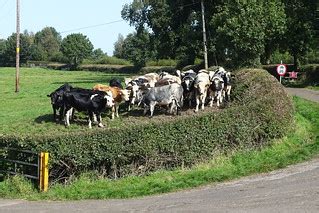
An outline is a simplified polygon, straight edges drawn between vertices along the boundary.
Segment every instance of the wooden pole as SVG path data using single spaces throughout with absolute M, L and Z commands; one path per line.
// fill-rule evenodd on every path
M 16 93 L 19 92 L 19 83 L 20 61 L 20 0 L 16 0 L 16 19 L 16 76 L 15 87 L 15 91 Z
M 207 41 L 206 36 L 205 21 L 204 12 L 205 14 L 204 4 L 204 0 L 201 0 L 201 6 L 202 20 L 203 36 L 204 53 L 205 69 L 208 69 L 208 64 L 207 49 Z

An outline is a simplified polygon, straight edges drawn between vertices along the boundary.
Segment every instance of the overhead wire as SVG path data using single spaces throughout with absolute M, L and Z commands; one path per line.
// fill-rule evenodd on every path
M 109 22 L 93 25 L 81 27 L 68 30 L 65 30 L 58 33 L 63 34 L 65 33 L 77 31 L 85 29 L 94 28 L 107 25 L 116 23 L 125 21 L 122 19 L 118 20 L 117 20 Z M 199 2 L 195 2 L 188 4 L 179 6 L 179 11 L 176 12 L 176 13 L 180 11 L 186 7 L 192 6 L 201 3 Z
M 93 28 L 107 25 L 115 23 L 122 22 L 125 20 L 121 19 L 119 20 L 117 20 L 109 22 L 99 24 L 87 26 L 73 29 L 67 30 L 65 30 L 58 33 L 62 34 L 70 32 L 77 31 L 85 29 Z

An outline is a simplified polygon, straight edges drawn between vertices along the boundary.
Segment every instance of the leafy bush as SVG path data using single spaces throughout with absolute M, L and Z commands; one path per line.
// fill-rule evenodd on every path
M 146 66 L 174 66 L 174 68 L 177 64 L 177 61 L 172 59 L 158 59 L 160 60 L 152 61 L 148 61 L 146 64 Z
M 164 168 L 168 169 L 181 166 L 190 166 L 198 162 L 210 159 L 222 152 L 226 152 L 236 149 L 253 149 L 267 145 L 272 138 L 280 137 L 288 131 L 292 120 L 293 108 L 291 99 L 285 92 L 283 87 L 272 77 L 263 70 L 242 70 L 235 73 L 235 85 L 233 94 L 234 100 L 231 106 L 217 112 L 210 112 L 202 113 L 192 116 L 180 116 L 173 120 L 159 120 L 153 119 L 146 122 L 132 122 L 128 119 L 122 119 L 126 124 L 123 128 L 97 129 L 87 131 L 58 134 L 59 133 L 20 136 L 12 135 L 0 135 L 0 146 L 9 146 L 20 147 L 37 151 L 48 151 L 50 155 L 50 179 L 59 179 L 76 175 L 89 170 L 96 170 L 110 177 L 121 177 L 133 174 L 138 175 Z
M 307 85 L 319 85 L 319 64 L 308 64 L 310 65 L 305 65 L 300 67 L 300 71 L 305 73 L 305 78 L 304 83 Z
M 116 58 L 118 57 L 102 56 L 104 57 L 95 60 L 91 59 L 92 60 L 86 59 L 83 61 L 83 64 L 99 64 L 116 65 L 131 65 L 133 64 L 128 61 L 124 59 Z

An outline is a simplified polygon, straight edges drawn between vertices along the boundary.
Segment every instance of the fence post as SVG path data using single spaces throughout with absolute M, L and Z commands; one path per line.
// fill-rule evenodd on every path
M 48 163 L 49 153 L 45 152 L 41 152 L 40 155 L 40 171 L 39 176 L 40 174 L 39 181 L 39 187 L 41 191 L 46 192 L 48 189 Z

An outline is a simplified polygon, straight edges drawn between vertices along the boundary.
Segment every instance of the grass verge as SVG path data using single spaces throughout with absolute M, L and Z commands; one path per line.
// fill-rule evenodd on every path
M 40 193 L 33 187 L 31 183 L 20 177 L 15 177 L 9 178 L 0 183 L 0 197 L 5 198 L 16 198 L 32 200 L 68 200 L 91 199 L 128 198 L 148 195 L 169 192 L 229 180 L 256 173 L 267 172 L 309 159 L 318 154 L 319 154 L 319 105 L 296 97 L 294 97 L 294 102 L 296 110 L 295 117 L 295 131 L 283 138 L 274 141 L 271 146 L 265 148 L 259 151 L 254 150 L 248 151 L 239 151 L 228 156 L 221 156 L 206 163 L 198 165 L 189 170 L 181 169 L 170 171 L 161 171 L 142 177 L 128 177 L 118 180 L 112 180 L 100 178 L 95 174 L 85 174 L 68 185 L 63 185 L 59 184 L 53 185 L 47 193 Z

